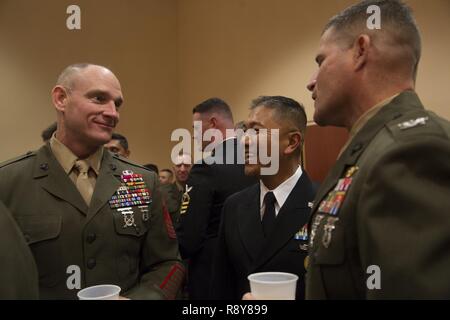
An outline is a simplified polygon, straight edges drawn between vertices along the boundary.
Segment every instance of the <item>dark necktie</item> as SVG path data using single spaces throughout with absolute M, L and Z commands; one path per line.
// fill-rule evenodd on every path
M 272 191 L 265 194 L 264 201 L 265 207 L 264 214 L 262 220 L 263 229 L 265 237 L 268 237 L 272 231 L 275 224 L 276 217 L 275 212 L 275 205 L 276 199 Z

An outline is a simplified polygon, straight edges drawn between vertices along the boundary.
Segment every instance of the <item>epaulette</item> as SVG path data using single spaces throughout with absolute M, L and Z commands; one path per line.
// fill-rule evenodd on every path
M 15 163 L 31 157 L 36 155 L 38 153 L 35 151 L 28 151 L 27 153 L 9 160 L 0 163 L 0 168 L 2 168 Z
M 419 134 L 421 135 L 425 135 L 446 136 L 445 132 L 437 122 L 431 113 L 421 110 L 421 111 L 406 115 L 395 120 L 385 125 L 391 133 L 394 139 L 399 138 L 408 137 Z
M 150 172 L 154 172 L 154 171 L 146 167 L 139 164 L 133 162 L 129 160 L 128 159 L 121 156 L 116 153 L 111 153 L 113 157 L 113 158 L 125 163 L 142 169 Z

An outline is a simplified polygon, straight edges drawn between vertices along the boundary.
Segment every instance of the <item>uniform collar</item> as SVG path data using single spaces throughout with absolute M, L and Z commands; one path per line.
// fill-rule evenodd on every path
M 71 150 L 60 141 L 56 138 L 56 134 L 54 134 L 50 140 L 50 146 L 53 153 L 55 157 L 60 164 L 64 170 L 66 174 L 70 173 L 74 166 L 76 161 L 79 160 L 77 156 L 73 154 Z M 99 173 L 104 149 L 102 145 L 96 152 L 85 159 L 89 164 L 98 177 Z
M 342 147 L 338 156 L 339 159 L 339 157 L 348 146 L 351 142 L 355 136 L 367 122 L 377 114 L 383 107 L 387 105 L 395 99 L 400 93 L 398 93 L 378 103 L 369 109 L 361 116 L 358 119 L 353 125 L 349 133 L 349 137 L 347 141 L 343 147 Z
M 274 195 L 279 208 L 282 208 L 288 197 L 300 178 L 302 174 L 302 169 L 300 164 L 295 172 L 295 173 L 277 187 L 273 190 L 269 190 L 260 179 L 260 208 L 262 208 L 264 203 L 264 197 L 267 192 L 273 192 Z

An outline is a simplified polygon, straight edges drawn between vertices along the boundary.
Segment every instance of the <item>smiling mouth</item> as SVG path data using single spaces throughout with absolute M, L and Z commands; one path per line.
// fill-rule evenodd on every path
M 106 127 L 110 129 L 114 129 L 115 128 L 114 124 L 105 123 L 95 122 L 96 124 L 102 126 L 102 127 Z

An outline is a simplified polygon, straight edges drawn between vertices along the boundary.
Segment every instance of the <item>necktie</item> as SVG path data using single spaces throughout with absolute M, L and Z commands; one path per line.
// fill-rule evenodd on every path
M 93 192 L 93 187 L 90 181 L 89 180 L 88 172 L 90 167 L 86 160 L 77 160 L 75 163 L 75 167 L 76 167 L 78 171 L 78 175 L 76 181 L 76 186 L 87 205 L 91 204 L 90 203 Z
M 265 209 L 262 221 L 263 229 L 265 237 L 268 237 L 272 231 L 275 224 L 276 217 L 275 212 L 275 205 L 276 199 L 273 193 L 274 192 L 267 192 L 264 198 Z

